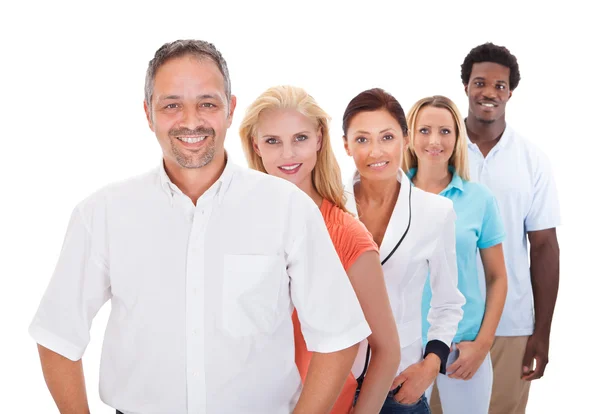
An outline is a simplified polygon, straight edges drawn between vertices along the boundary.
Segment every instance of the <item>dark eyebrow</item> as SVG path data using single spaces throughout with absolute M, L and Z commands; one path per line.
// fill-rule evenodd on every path
M 167 95 L 165 96 L 159 96 L 158 100 L 166 100 L 170 99 L 174 100 L 181 99 L 181 96 L 177 95 Z
M 210 94 L 204 94 L 197 96 L 197 100 L 209 99 L 213 99 L 218 100 L 220 99 L 218 95 Z M 177 100 L 183 98 L 179 95 L 167 95 L 165 96 L 159 96 L 159 100 L 167 100 L 171 99 L 173 100 Z
M 220 100 L 220 98 L 218 95 L 210 94 L 204 94 L 197 96 L 197 100 L 210 99 Z
M 392 131 L 397 132 L 394 128 L 390 127 L 388 128 L 386 128 L 380 131 L 379 134 L 389 131 Z M 363 134 L 370 135 L 370 132 L 361 130 L 355 132 L 358 134 Z
M 480 80 L 485 81 L 486 79 L 482 77 L 476 77 L 472 80 L 475 81 Z M 507 84 L 507 82 L 503 80 L 497 80 L 494 82 L 500 83 Z

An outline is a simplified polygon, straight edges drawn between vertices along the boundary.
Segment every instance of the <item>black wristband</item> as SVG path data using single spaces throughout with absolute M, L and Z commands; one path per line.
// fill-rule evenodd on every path
M 440 358 L 441 363 L 439 372 L 445 375 L 446 371 L 446 366 L 448 357 L 450 352 L 450 348 L 443 342 L 439 340 L 430 340 L 425 347 L 424 358 L 429 354 L 432 353 L 436 355 Z

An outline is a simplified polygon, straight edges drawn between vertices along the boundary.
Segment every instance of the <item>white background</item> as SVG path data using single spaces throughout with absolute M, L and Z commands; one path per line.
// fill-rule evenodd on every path
M 146 123 L 142 106 L 145 69 L 158 46 L 179 38 L 198 38 L 214 42 L 229 63 L 233 92 L 238 98 L 238 108 L 225 145 L 235 163 L 245 164 L 236 129 L 248 104 L 267 87 L 283 83 L 305 87 L 332 116 L 332 141 L 346 180 L 353 165 L 342 149 L 341 116 L 348 101 L 363 89 L 379 86 L 394 94 L 406 109 L 425 95 L 443 94 L 455 100 L 465 115 L 468 103 L 460 80 L 460 65 L 471 48 L 488 40 L 508 47 L 518 58 L 523 78 L 507 107 L 507 119 L 513 127 L 540 146 L 553 162 L 562 207 L 563 225 L 558 231 L 561 250 L 561 284 L 552 332 L 550 360 L 545 377 L 532 385 L 528 413 L 587 411 L 596 405 L 598 320 L 595 316 L 598 300 L 598 207 L 592 203 L 598 168 L 599 129 L 598 120 L 598 23 L 590 8 L 577 1 L 534 5 L 529 2 L 395 2 L 362 1 L 353 6 L 348 2 L 256 2 L 214 4 L 195 0 L 187 3 L 145 1 L 134 6 L 127 2 L 3 2 L 0 8 L 0 132 L 1 146 L 0 229 L 0 319 L 0 413 L 57 413 L 43 379 L 35 346 L 26 331 L 55 266 L 72 208 L 83 198 L 105 184 L 143 172 L 158 165 L 161 151 Z M 101 309 L 92 328 L 92 340 L 83 359 L 92 413 L 113 413 L 98 398 L 98 364 L 103 335 L 110 305 Z

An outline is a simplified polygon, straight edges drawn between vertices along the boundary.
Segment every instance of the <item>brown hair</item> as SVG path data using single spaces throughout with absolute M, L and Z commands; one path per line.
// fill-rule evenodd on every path
M 390 115 L 396 119 L 401 127 L 404 136 L 406 137 L 408 133 L 408 126 L 405 114 L 403 109 L 399 102 L 390 94 L 380 88 L 374 88 L 360 93 L 351 100 L 344 111 L 342 126 L 344 137 L 346 137 L 349 125 L 353 118 L 359 113 L 367 111 L 375 111 L 381 109 L 386 110 Z

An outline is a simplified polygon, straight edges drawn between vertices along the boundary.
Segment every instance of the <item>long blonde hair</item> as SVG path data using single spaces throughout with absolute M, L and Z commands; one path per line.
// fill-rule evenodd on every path
M 418 159 L 414 150 L 414 141 L 417 116 L 422 109 L 428 106 L 446 109 L 451 113 L 454 119 L 457 133 L 455 147 L 452 155 L 449 160 L 449 166 L 452 166 L 457 174 L 464 180 L 469 180 L 468 152 L 468 148 L 466 128 L 460 112 L 454 102 L 449 98 L 439 95 L 424 98 L 415 103 L 408 113 L 409 145 L 405 148 L 402 167 L 405 172 L 418 167 Z
M 292 109 L 313 120 L 322 134 L 321 148 L 317 153 L 317 159 L 315 167 L 311 173 L 312 182 L 318 194 L 347 213 L 345 205 L 346 201 L 341 176 L 341 170 L 332 150 L 329 129 L 329 116 L 303 88 L 285 85 L 269 88 L 264 92 L 247 108 L 244 118 L 241 123 L 239 131 L 245 155 L 250 168 L 267 173 L 261 158 L 255 151 L 253 145 L 256 139 L 257 127 L 261 113 L 268 110 L 281 109 Z

